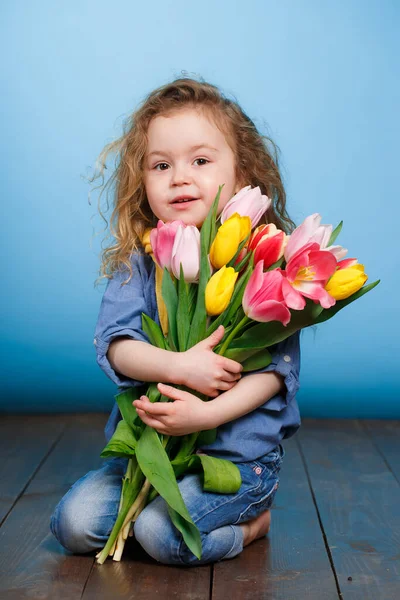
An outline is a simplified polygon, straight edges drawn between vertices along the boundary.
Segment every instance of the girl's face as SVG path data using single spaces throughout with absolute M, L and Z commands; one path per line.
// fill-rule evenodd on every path
M 144 182 L 148 201 L 151 209 L 158 219 L 169 221 L 180 219 L 185 223 L 200 227 L 207 215 L 218 191 L 219 185 L 225 184 L 221 193 L 218 210 L 218 215 L 233 195 L 241 188 L 235 178 L 235 157 L 222 132 L 201 112 L 195 109 L 182 109 L 169 116 L 158 116 L 153 118 L 148 129 L 148 143 L 144 160 Z M 184 202 L 181 198 L 190 198 Z

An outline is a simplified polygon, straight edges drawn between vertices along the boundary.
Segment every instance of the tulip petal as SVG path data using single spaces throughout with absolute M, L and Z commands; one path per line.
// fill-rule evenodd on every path
M 291 318 L 291 314 L 288 308 L 283 303 L 273 300 L 267 300 L 252 307 L 248 315 L 252 319 L 261 322 L 280 321 L 285 326 L 288 324 Z
M 340 260 L 343 259 L 346 254 L 347 254 L 348 250 L 339 245 L 333 245 L 325 248 L 321 248 L 321 250 L 330 252 L 335 256 L 336 260 Z
M 323 308 L 329 308 L 335 304 L 336 300 L 326 291 L 321 283 L 318 283 L 310 281 L 301 281 L 295 288 L 300 291 L 302 295 L 308 298 L 315 300 L 319 302 Z
M 319 213 L 314 213 L 306 218 L 301 225 L 296 228 L 289 237 L 289 240 L 285 250 L 285 257 L 287 263 L 298 250 L 298 249 L 307 244 L 312 236 L 318 228 L 322 217 Z
M 282 291 L 286 305 L 290 308 L 296 310 L 301 310 L 305 307 L 306 303 L 304 298 L 297 290 L 292 287 L 288 281 L 284 277 L 282 284 Z
M 285 239 L 285 232 L 280 231 L 271 237 L 263 237 L 256 247 L 254 254 L 254 262 L 255 264 L 261 260 L 264 260 L 264 269 L 269 267 L 279 260 L 283 254 L 284 243 Z
M 358 264 L 358 259 L 354 258 L 349 258 L 339 261 L 337 266 L 338 270 L 339 270 L 350 267 L 350 266 L 354 266 Z

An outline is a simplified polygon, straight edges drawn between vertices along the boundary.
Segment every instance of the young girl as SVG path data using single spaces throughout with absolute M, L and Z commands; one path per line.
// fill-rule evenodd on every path
M 224 183 L 217 214 L 244 185 L 260 186 L 261 192 L 273 200 L 264 220 L 289 233 L 296 227 L 286 213 L 284 191 L 276 160 L 263 137 L 237 103 L 226 98 L 215 86 L 184 77 L 156 89 L 132 116 L 126 133 L 116 142 L 105 148 L 105 154 L 118 148 L 120 160 L 113 177 L 116 182 L 114 211 L 111 219 L 116 225 L 113 233 L 117 243 L 103 252 L 102 274 L 109 279 L 101 304 L 94 340 L 99 367 L 122 389 L 153 381 L 160 382 L 159 390 L 174 402 L 152 404 L 145 396 L 134 402 L 140 418 L 161 433 L 180 436 L 195 431 L 218 428 L 217 441 L 197 451 L 236 462 L 243 482 L 237 494 L 204 493 L 200 474 L 186 474 L 177 481 L 190 514 L 201 534 L 203 551 L 201 560 L 197 559 L 186 546 L 179 531 L 172 525 L 165 501 L 159 496 L 146 506 L 134 524 L 134 535 L 147 553 L 163 564 L 197 565 L 235 557 L 250 542 L 267 534 L 270 527 L 270 509 L 278 487 L 278 475 L 285 452 L 280 442 L 294 434 L 300 426 L 300 417 L 295 395 L 299 385 L 300 350 L 298 332 L 272 348 L 272 362 L 267 368 L 242 376 L 241 364 L 213 353 L 213 348 L 223 338 L 223 327 L 184 353 L 169 352 L 150 345 L 141 327 L 142 311 L 160 323 L 155 290 L 155 265 L 142 243 L 146 229 L 156 226 L 158 219 L 169 221 L 179 219 L 188 224 L 202 225 L 220 186 Z M 51 530 L 64 547 L 75 553 L 97 551 L 104 546 L 117 517 L 122 482 L 128 459 L 117 458 L 105 461 L 102 468 L 90 472 L 76 482 L 58 504 L 51 519 Z M 116 402 L 104 431 L 108 442 L 121 418 Z M 208 395 L 212 399 L 204 403 L 194 395 L 177 389 L 179 384 Z

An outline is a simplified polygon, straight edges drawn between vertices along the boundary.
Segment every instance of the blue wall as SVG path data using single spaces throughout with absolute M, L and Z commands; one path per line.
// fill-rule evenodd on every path
M 234 94 L 248 115 L 279 144 L 282 154 L 282 169 L 287 188 L 289 213 L 297 223 L 312 212 L 321 212 L 324 223 L 345 222 L 339 241 L 366 265 L 369 281 L 383 280 L 375 290 L 339 314 L 334 320 L 302 334 L 302 385 L 298 397 L 303 416 L 400 417 L 397 371 L 399 358 L 397 306 L 399 257 L 397 235 L 399 216 L 398 172 L 399 104 L 398 41 L 399 5 L 391 0 L 319 2 L 228 1 L 191 3 L 154 0 L 150 3 L 90 1 L 42 2 L 14 2 L 2 7 L 2 114 L 4 125 L 1 138 L 3 262 L 2 282 L 1 407 L 3 411 L 45 412 L 109 410 L 117 389 L 96 365 L 93 334 L 104 287 L 94 288 L 99 266 L 103 222 L 96 214 L 96 198 L 91 206 L 88 202 L 89 185 L 85 181 L 102 147 L 120 134 L 122 121 L 152 89 L 180 75 L 183 70 L 219 85 L 227 94 Z

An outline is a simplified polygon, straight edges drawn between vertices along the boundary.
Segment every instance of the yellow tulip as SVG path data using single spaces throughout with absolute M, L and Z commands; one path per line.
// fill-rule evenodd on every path
M 342 300 L 347 298 L 352 295 L 360 289 L 368 279 L 368 277 L 364 272 L 364 265 L 360 264 L 355 264 L 355 265 L 345 268 L 337 270 L 330 279 L 328 283 L 325 287 L 325 289 L 331 296 L 337 300 Z
M 233 293 L 238 274 L 232 267 L 226 267 L 225 265 L 212 276 L 207 284 L 205 292 L 205 297 L 207 315 L 214 316 L 221 314 L 228 306 Z
M 247 216 L 241 217 L 238 213 L 234 213 L 231 217 L 224 222 L 219 228 L 210 249 L 210 259 L 212 264 L 215 268 L 219 269 L 228 263 L 233 258 L 237 251 L 240 244 L 249 234 L 251 230 L 251 219 Z

